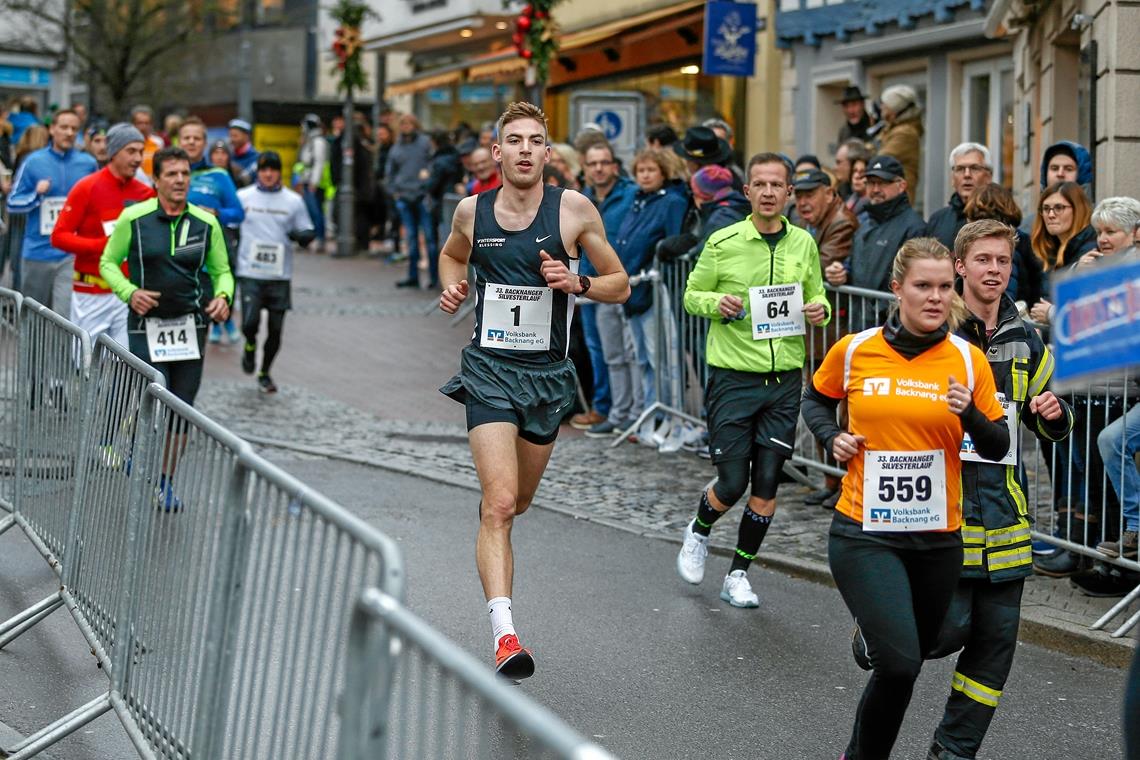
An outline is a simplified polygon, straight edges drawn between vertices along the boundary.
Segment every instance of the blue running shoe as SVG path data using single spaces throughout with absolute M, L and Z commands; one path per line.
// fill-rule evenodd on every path
M 158 509 L 167 512 L 177 512 L 181 510 L 182 506 L 182 501 L 174 494 L 172 479 L 169 479 L 163 474 L 160 478 L 159 484 L 155 494 L 156 505 Z

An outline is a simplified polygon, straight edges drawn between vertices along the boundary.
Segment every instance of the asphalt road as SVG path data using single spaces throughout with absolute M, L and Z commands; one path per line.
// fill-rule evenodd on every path
M 850 619 L 835 590 L 754 567 L 750 575 L 763 603 L 759 610 L 736 610 L 718 600 L 719 583 L 728 559 L 713 556 L 705 583 L 695 588 L 678 580 L 674 568 L 675 546 L 537 509 L 520 519 L 514 533 L 517 569 L 514 609 L 523 644 L 534 649 L 539 672 L 519 688 L 622 758 L 833 758 L 844 747 L 858 695 L 867 676 L 849 660 Z M 466 650 L 491 662 L 490 630 L 473 562 L 476 497 L 469 491 L 351 464 L 309 459 L 282 461 L 286 468 L 397 539 L 405 552 L 410 607 Z M 1124 673 L 1022 644 L 1012 678 L 981 757 L 990 758 L 1062 757 L 1099 759 L 1119 756 L 1119 705 Z M 66 612 L 61 611 L 0 654 L 0 722 L 26 734 L 94 696 L 106 684 Z M 50 591 L 51 575 L 17 531 L 0 536 L 0 613 L 6 615 Z M 894 756 L 922 758 L 949 688 L 951 661 L 929 663 L 919 683 Z M 78 760 L 133 757 L 115 717 L 105 716 L 53 749 L 51 757 Z

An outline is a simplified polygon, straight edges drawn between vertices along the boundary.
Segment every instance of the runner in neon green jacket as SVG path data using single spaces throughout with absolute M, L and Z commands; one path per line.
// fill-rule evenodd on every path
M 817 246 L 811 235 L 782 217 L 783 230 L 773 235 L 761 235 L 750 217 L 711 235 L 688 279 L 684 296 L 684 308 L 691 314 L 712 320 L 706 343 L 706 361 L 711 366 L 748 372 L 761 373 L 803 369 L 806 357 L 804 336 L 794 336 L 757 340 L 753 338 L 753 320 L 749 318 L 728 321 L 723 318 L 718 306 L 725 294 L 741 298 L 750 316 L 749 291 L 750 287 L 800 283 L 804 304 L 819 303 L 828 311 L 824 324 L 831 319 L 830 305 L 824 291 Z

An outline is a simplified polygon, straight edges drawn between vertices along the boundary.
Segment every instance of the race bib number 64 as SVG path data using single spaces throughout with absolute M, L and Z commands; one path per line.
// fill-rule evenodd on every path
M 802 287 L 800 283 L 755 287 L 749 288 L 749 310 L 752 323 L 754 340 L 768 339 L 804 335 L 806 331 L 803 310 L 803 298 Z
M 890 531 L 894 532 L 944 530 L 948 527 L 945 454 L 942 450 L 920 451 L 868 451 L 864 455 L 863 511 L 863 529 L 867 531 Z

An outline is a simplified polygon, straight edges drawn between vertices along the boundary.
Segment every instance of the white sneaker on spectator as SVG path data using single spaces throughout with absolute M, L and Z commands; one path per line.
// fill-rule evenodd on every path
M 693 523 L 689 522 L 685 529 L 682 547 L 677 557 L 677 570 L 682 579 L 692 584 L 699 584 L 703 579 L 706 559 L 708 554 L 708 537 L 699 535 L 693 532 L 692 527 Z
M 758 596 L 753 592 L 747 577 L 745 570 L 736 570 L 725 576 L 720 598 L 735 607 L 744 608 L 754 608 L 759 606 Z

